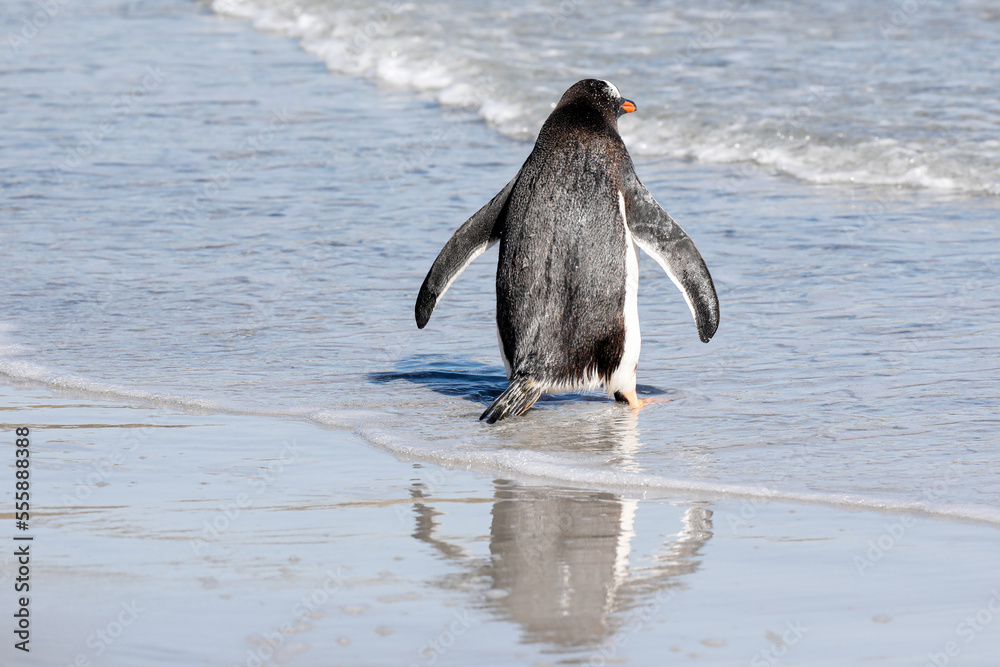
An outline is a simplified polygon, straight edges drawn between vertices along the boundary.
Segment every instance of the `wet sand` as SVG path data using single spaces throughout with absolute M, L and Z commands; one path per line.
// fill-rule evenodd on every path
M 63 395 L 25 385 L 3 387 L 4 423 L 32 429 L 32 541 L 31 654 L 16 654 L 8 641 L 3 659 L 26 665 L 293 665 L 808 664 L 915 664 L 955 643 L 964 664 L 989 664 L 1000 645 L 1000 626 L 990 623 L 997 605 L 996 528 L 905 514 L 886 514 L 733 498 L 658 498 L 528 483 L 403 461 L 373 449 L 348 433 L 284 419 L 184 412 L 168 407 Z M 8 585 L 15 571 L 7 549 L 1 572 Z M 6 584 L 5 607 L 15 604 Z M 3 515 L 10 536 L 14 518 Z M 11 483 L 2 490 L 10 507 Z

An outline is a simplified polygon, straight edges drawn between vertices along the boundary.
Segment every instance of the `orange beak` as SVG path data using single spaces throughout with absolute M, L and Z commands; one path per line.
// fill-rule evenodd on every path
M 626 99 L 623 99 L 621 106 L 621 110 L 626 113 L 630 113 L 635 112 L 637 108 L 634 102 Z

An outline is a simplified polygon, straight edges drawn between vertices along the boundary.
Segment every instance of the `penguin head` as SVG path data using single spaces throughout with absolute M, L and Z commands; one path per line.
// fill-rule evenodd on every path
M 572 86 L 564 93 L 555 109 L 573 106 L 583 106 L 595 109 L 615 126 L 618 118 L 625 113 L 630 113 L 636 110 L 636 103 L 622 97 L 617 87 L 609 81 L 594 79 L 586 79 L 578 82 Z

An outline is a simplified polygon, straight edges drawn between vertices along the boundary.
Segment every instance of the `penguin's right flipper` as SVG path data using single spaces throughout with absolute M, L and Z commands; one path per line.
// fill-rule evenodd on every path
M 467 267 L 471 262 L 499 240 L 505 216 L 509 197 L 517 178 L 516 176 L 488 203 L 466 221 L 454 234 L 445 245 L 434 262 L 422 284 L 415 305 L 415 317 L 418 328 L 424 328 L 437 304 L 454 281 Z
M 485 420 L 491 424 L 510 416 L 518 416 L 523 414 L 538 400 L 542 393 L 541 385 L 535 380 L 521 376 L 515 376 L 507 388 L 486 410 L 480 417 L 480 421 Z
M 709 342 L 719 326 L 719 304 L 714 284 L 705 262 L 687 234 L 660 206 L 638 178 L 630 159 L 626 158 L 624 169 L 624 212 L 629 230 L 635 243 L 645 252 L 654 258 L 682 293 L 694 317 L 700 338 L 704 342 Z

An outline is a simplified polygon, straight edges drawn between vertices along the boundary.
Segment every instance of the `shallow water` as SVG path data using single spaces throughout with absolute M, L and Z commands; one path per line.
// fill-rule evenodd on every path
M 573 81 L 590 76 L 611 79 L 636 100 L 642 113 L 621 128 L 634 153 L 740 164 L 743 169 L 761 166 L 811 182 L 929 187 L 949 191 L 1000 194 L 1000 108 L 991 92 L 1000 73 L 1000 13 L 992 2 L 809 2 L 726 0 L 687 6 L 683 3 L 602 3 L 584 0 L 544 3 L 385 2 L 379 4 L 322 0 L 215 0 L 213 7 L 221 13 L 252 19 L 255 26 L 292 35 L 334 71 L 361 75 L 380 82 L 428 92 L 444 105 L 475 109 L 490 124 L 511 137 L 532 137 L 557 98 Z
M 774 657 L 790 624 L 808 628 L 807 640 L 788 646 L 788 664 L 919 663 L 959 639 L 962 659 L 986 665 L 998 648 L 995 622 L 966 642 L 956 626 L 995 600 L 999 478 L 996 452 L 998 235 L 995 197 L 929 189 L 807 184 L 743 164 L 715 165 L 642 150 L 657 87 L 615 76 L 640 111 L 621 122 L 644 182 L 694 238 L 713 272 L 722 304 L 722 325 L 711 344 L 701 345 L 683 299 L 653 262 L 640 258 L 641 393 L 668 400 L 635 414 L 598 395 L 547 396 L 526 416 L 490 427 L 475 418 L 505 384 L 492 322 L 494 251 L 477 260 L 447 294 L 424 332 L 413 323 L 413 299 L 428 266 L 454 229 L 510 179 L 531 146 L 482 122 L 483 108 L 441 108 L 442 91 L 426 93 L 330 71 L 291 41 L 181 1 L 72 3 L 0 65 L 4 148 L 0 155 L 0 361 L 4 420 L 33 427 L 38 558 L 34 664 L 68 664 L 80 655 L 99 663 L 88 638 L 133 598 L 148 610 L 102 658 L 104 665 L 253 664 L 285 622 L 271 663 L 429 664 L 428 646 L 462 618 L 471 626 L 441 657 L 441 664 L 651 664 L 668 652 L 673 662 L 727 665 Z M 525 78 L 523 118 L 541 122 L 552 91 Z M 313 613 L 295 606 L 343 567 L 343 584 Z M 7 3 L 2 28 L 16 31 L 35 4 Z M 241 492 L 254 495 L 237 516 L 231 507 Z M 0 557 L 0 581 L 11 575 L 7 553 Z M 970 14 L 952 20 L 979 34 Z M 856 509 L 924 510 L 886 514 Z

